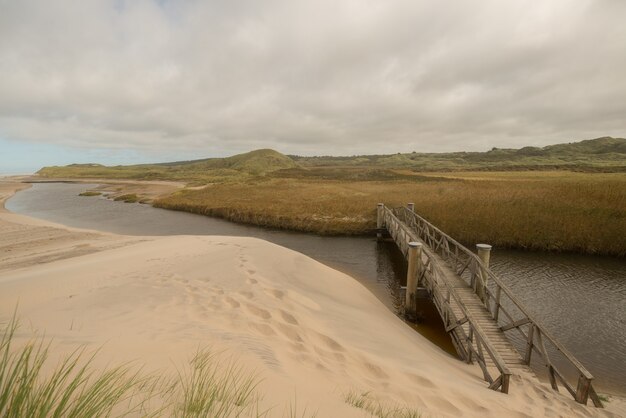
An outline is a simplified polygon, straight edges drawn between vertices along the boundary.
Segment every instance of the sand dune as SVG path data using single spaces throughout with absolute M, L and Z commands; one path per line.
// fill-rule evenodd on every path
M 582 406 L 537 381 L 533 376 L 513 376 L 509 396 L 488 390 L 478 367 L 457 361 L 408 327 L 354 279 L 291 250 L 254 238 L 199 236 L 134 238 L 70 229 L 3 212 L 0 217 L 0 321 L 8 318 L 19 300 L 19 314 L 28 330 L 41 331 L 54 338 L 54 351 L 61 353 L 81 344 L 102 348 L 97 360 L 102 366 L 135 359 L 149 370 L 171 371 L 191 357 L 198 347 L 222 348 L 262 376 L 263 404 L 282 416 L 283 406 L 296 396 L 298 404 L 322 417 L 362 417 L 371 415 L 344 402 L 344 395 L 350 391 L 367 392 L 381 401 L 411 406 L 429 417 L 467 417 L 612 416 L 610 412 Z M 0 186 L 0 195 L 8 195 L 11 186 Z

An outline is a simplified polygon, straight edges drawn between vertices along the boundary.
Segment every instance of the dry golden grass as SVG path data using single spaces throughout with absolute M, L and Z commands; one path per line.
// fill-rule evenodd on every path
M 417 212 L 463 243 L 485 242 L 501 247 L 622 255 L 626 255 L 626 174 L 591 174 L 560 172 L 490 173 L 448 173 L 451 179 L 417 177 L 414 181 L 402 179 L 385 181 L 357 181 L 292 178 L 268 178 L 246 183 L 217 184 L 198 190 L 185 190 L 155 202 L 155 206 L 198 213 L 250 224 L 326 234 L 364 234 L 375 228 L 375 209 L 378 201 L 392 207 L 414 202 Z

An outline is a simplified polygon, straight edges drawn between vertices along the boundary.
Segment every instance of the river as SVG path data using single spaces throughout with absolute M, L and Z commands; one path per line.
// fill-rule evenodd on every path
M 495 248 L 491 255 L 491 267 L 545 327 L 589 369 L 596 379 L 595 385 L 598 391 L 626 395 L 626 260 L 620 258 L 499 250 Z M 78 197 L 79 193 L 96 185 L 64 183 L 35 183 L 32 188 L 20 192 L 6 202 L 6 208 L 10 211 L 70 226 L 129 235 L 220 235 L 257 237 L 300 252 L 356 278 L 392 310 L 396 310 L 398 289 L 403 282 L 406 271 L 405 261 L 393 242 L 376 242 L 374 237 L 328 237 L 248 226 L 197 215 L 154 208 L 148 205 L 114 202 L 103 197 Z M 432 304 L 423 308 L 423 321 L 414 328 L 450 353 L 455 353 Z

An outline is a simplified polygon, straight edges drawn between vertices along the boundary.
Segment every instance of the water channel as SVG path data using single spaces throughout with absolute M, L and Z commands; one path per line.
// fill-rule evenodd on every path
M 248 226 L 197 215 L 154 208 L 148 205 L 115 202 L 103 197 L 78 197 L 79 193 L 96 185 L 64 183 L 35 183 L 33 187 L 20 192 L 6 202 L 6 208 L 10 211 L 70 226 L 129 235 L 217 235 L 257 237 L 300 252 L 357 279 L 391 309 L 396 310 L 398 290 L 405 280 L 406 268 L 403 258 L 393 242 L 377 242 L 374 237 L 328 237 Z M 587 367 L 596 379 L 596 390 L 618 394 L 626 394 L 626 260 L 620 258 L 499 250 L 492 250 L 492 268 L 548 330 Z M 433 306 L 426 304 L 422 309 L 423 321 L 415 329 L 450 353 L 454 351 Z

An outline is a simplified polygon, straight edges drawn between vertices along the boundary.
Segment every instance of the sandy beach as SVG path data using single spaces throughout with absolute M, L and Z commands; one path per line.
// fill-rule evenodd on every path
M 372 414 L 348 404 L 344 399 L 349 392 L 365 393 L 384 404 L 406 406 L 420 411 L 423 417 L 539 417 L 626 416 L 623 401 L 610 401 L 605 410 L 582 406 L 564 394 L 559 394 L 531 375 L 512 376 L 509 395 L 488 390 L 477 365 L 468 365 L 453 358 L 407 326 L 356 280 L 294 251 L 254 238 L 206 236 L 132 237 L 75 229 L 14 214 L 3 209 L 3 201 L 27 185 L 6 180 L 0 182 L 0 322 L 8 320 L 17 305 L 22 327 L 19 338 L 25 340 L 37 332 L 53 339 L 52 350 L 57 356 L 83 345 L 100 350 L 95 364 L 101 366 L 131 361 L 143 366 L 144 370 L 173 373 L 200 348 L 208 347 L 228 353 L 261 377 L 262 406 L 273 416 L 285 416 L 285 406 L 296 398 L 298 406 L 319 417 L 368 417 Z

